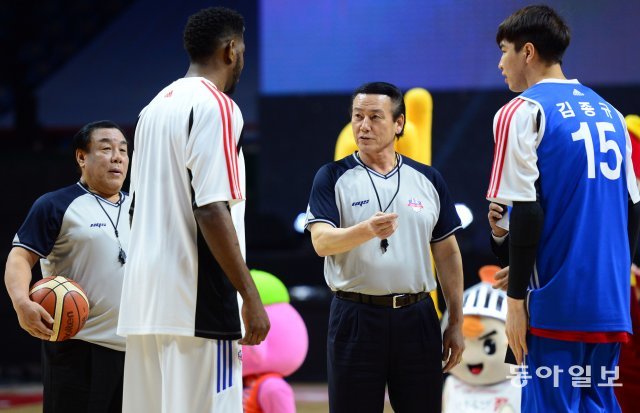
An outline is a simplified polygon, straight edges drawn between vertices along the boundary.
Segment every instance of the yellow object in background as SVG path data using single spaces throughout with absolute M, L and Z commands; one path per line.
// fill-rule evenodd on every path
M 640 175 L 639 177 L 640 165 L 637 164 L 640 163 L 640 157 L 637 153 L 640 149 L 640 116 L 635 114 L 630 114 L 625 117 L 627 128 L 630 134 L 631 143 L 632 149 L 632 160 L 633 164 L 637 182 L 640 187 Z M 631 277 L 631 286 L 636 288 L 637 282 L 637 278 L 634 272 L 632 270 Z
M 635 114 L 630 114 L 625 117 L 626 124 L 629 131 L 631 133 L 637 137 L 640 138 L 640 116 Z

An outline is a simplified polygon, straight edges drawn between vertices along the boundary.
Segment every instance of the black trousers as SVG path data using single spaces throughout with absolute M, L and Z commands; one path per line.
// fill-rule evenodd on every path
M 334 297 L 331 306 L 328 336 L 328 368 L 330 413 L 375 413 L 383 411 L 386 385 L 393 410 L 398 413 L 425 412 L 441 413 L 441 405 L 443 378 L 442 367 L 442 339 L 438 317 L 430 297 L 415 304 L 397 309 L 376 306 L 348 301 Z
M 124 359 L 125 353 L 80 340 L 73 339 L 62 342 L 52 342 L 42 341 L 42 362 L 44 393 L 44 400 L 43 413 L 120 413 L 122 409 L 122 400 L 124 365 Z

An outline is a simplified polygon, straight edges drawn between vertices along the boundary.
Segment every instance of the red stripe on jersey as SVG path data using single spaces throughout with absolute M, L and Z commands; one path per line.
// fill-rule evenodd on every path
M 209 91 L 210 91 L 217 102 L 220 110 L 222 125 L 223 139 L 223 144 L 230 190 L 232 199 L 241 199 L 242 197 L 238 181 L 238 177 L 237 164 L 235 163 L 236 153 L 231 147 L 230 142 L 233 142 L 233 147 L 235 147 L 235 142 L 231 130 L 231 113 L 227 110 L 226 103 L 220 92 L 203 80 L 201 81 Z
M 496 128 L 494 132 L 496 139 L 494 154 L 494 160 L 491 177 L 491 183 L 486 197 L 492 197 L 494 192 L 496 192 L 496 186 L 498 186 L 501 178 L 499 172 L 501 169 L 504 162 L 504 156 L 508 139 L 508 133 L 505 134 L 505 128 L 508 118 L 510 121 L 510 115 L 513 108 L 519 101 L 515 98 L 501 109 Z
M 559 340 L 576 342 L 597 343 L 612 343 L 616 342 L 627 343 L 630 341 L 630 337 L 629 333 L 623 331 L 619 332 L 593 332 L 571 331 L 550 330 L 531 327 L 530 332 L 535 336 Z
M 489 188 L 487 192 L 487 197 L 489 197 L 493 191 L 497 177 L 496 168 L 500 161 L 499 158 L 501 153 L 501 149 L 503 142 L 501 139 L 503 135 L 502 136 L 502 132 L 505 116 L 506 113 L 515 100 L 512 100 L 506 105 L 501 108 L 500 112 L 494 133 L 495 140 L 494 149 L 494 156 L 491 175 L 490 184 Z
M 210 91 L 217 102 L 219 107 L 221 118 L 223 137 L 223 144 L 225 155 L 227 169 L 227 173 L 232 199 L 236 199 L 236 189 L 234 185 L 233 176 L 233 168 L 229 158 L 228 138 L 227 133 L 227 123 L 230 123 L 230 119 L 225 109 L 225 107 L 220 97 L 217 92 L 218 91 L 203 80 L 201 81 L 209 91 Z
M 235 199 L 242 199 L 241 187 L 239 182 L 238 163 L 238 155 L 236 142 L 233 133 L 233 126 L 232 122 L 228 122 L 227 125 L 228 147 L 229 151 L 229 159 L 231 162 L 231 169 L 233 173 L 233 181 L 235 190 L 238 195 Z M 225 105 L 229 119 L 232 119 L 233 107 L 232 101 L 224 93 L 218 92 Z
M 229 163 L 232 177 L 232 186 L 234 195 L 233 199 L 242 199 L 241 189 L 239 181 L 239 177 L 237 159 L 237 151 L 236 142 L 234 138 L 232 122 L 230 121 L 226 123 L 226 140 L 225 142 L 226 146 L 227 162 Z M 223 93 L 215 90 L 218 96 L 223 103 L 225 108 L 224 109 L 226 115 L 229 120 L 231 119 L 231 115 L 233 111 L 233 105 L 230 99 Z
M 488 192 L 488 197 L 494 198 L 497 196 L 501 180 L 501 176 L 504 164 L 505 155 L 508 139 L 510 124 L 514 114 L 521 104 L 524 103 L 524 100 L 516 98 L 509 103 L 501 112 L 496 130 L 497 134 L 496 145 L 496 150 L 494 154 L 494 163 L 492 173 L 491 185 Z
M 234 178 L 234 183 L 238 194 L 240 194 L 239 198 L 242 198 L 240 185 L 239 181 L 238 166 L 238 155 L 236 142 L 233 136 L 233 126 L 231 122 L 227 123 L 227 128 L 229 140 L 230 159 L 232 163 L 232 169 L 235 173 Z M 230 119 L 233 112 L 233 104 L 231 100 L 228 96 L 223 93 L 219 93 L 225 103 L 226 109 Z

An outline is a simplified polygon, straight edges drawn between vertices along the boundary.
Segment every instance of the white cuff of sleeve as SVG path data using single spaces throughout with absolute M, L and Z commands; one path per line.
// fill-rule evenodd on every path
M 499 237 L 494 234 L 492 230 L 491 234 L 494 241 L 498 246 L 502 245 L 506 238 L 508 234 L 507 232 L 504 236 Z

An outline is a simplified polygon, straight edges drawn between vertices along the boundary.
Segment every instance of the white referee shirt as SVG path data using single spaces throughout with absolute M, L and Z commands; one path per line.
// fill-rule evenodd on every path
M 116 334 L 121 291 L 125 267 L 118 261 L 120 244 L 125 252 L 129 244 L 129 222 L 127 213 L 129 209 L 131 200 L 125 193 L 121 193 L 119 203 L 113 203 L 99 196 L 92 194 L 79 183 L 44 195 L 35 202 L 13 241 L 13 245 L 32 251 L 41 257 L 40 262 L 43 276 L 62 276 L 74 280 L 83 288 L 89 300 L 90 310 L 86 324 L 73 339 L 79 339 L 119 351 L 125 351 L 125 340 Z M 117 225 L 118 231 L 117 239 L 112 225 Z
M 198 228 L 193 211 L 197 207 L 219 201 L 228 202 L 243 256 L 245 252 L 244 215 L 245 173 L 243 156 L 238 144 L 244 120 L 237 105 L 209 81 L 200 76 L 178 79 L 161 91 L 141 112 L 135 133 L 135 145 L 132 159 L 130 191 L 134 202 L 129 258 L 122 297 L 118 334 L 161 334 L 223 339 L 239 339 L 241 331 L 237 293 L 211 254 Z
M 323 166 L 316 175 L 310 197 L 306 219 L 306 227 L 316 222 L 324 222 L 339 228 L 347 228 L 364 221 L 381 210 L 398 213 L 398 228 L 388 239 L 389 247 L 383 254 L 379 238 L 374 238 L 344 253 L 325 257 L 325 279 L 330 289 L 374 295 L 385 295 L 393 293 L 418 293 L 435 289 L 436 285 L 431 262 L 431 243 L 443 240 L 461 228 L 461 223 L 444 180 L 436 169 L 400 155 L 397 166 L 385 176 L 365 166 L 355 153 L 340 160 Z

